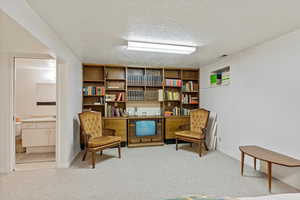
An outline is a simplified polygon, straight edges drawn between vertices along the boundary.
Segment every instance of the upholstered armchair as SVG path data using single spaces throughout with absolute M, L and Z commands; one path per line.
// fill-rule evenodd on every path
M 195 109 L 197 110 L 192 110 L 190 113 L 190 123 L 191 124 L 180 127 L 181 131 L 175 132 L 176 144 L 176 150 L 178 150 L 178 140 L 184 141 L 192 143 L 197 143 L 199 146 L 199 155 L 201 158 L 202 150 L 202 146 L 204 145 L 207 151 L 208 149 L 206 143 L 205 144 L 207 126 L 210 112 L 204 109 Z
M 84 135 L 85 149 L 86 147 L 85 152 L 82 160 L 84 161 L 88 152 L 92 152 L 92 167 L 95 168 L 95 155 L 97 151 L 101 151 L 101 155 L 102 155 L 102 151 L 107 148 L 114 147 L 118 147 L 119 158 L 121 158 L 121 137 L 117 136 L 115 136 L 115 130 L 111 129 L 104 129 L 102 128 L 102 124 L 101 113 L 97 112 L 87 111 L 89 112 L 84 112 L 79 114 L 80 121 L 81 125 L 82 133 Z

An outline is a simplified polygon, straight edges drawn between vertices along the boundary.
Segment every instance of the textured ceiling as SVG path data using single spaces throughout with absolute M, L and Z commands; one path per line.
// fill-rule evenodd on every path
M 58 34 L 82 61 L 88 63 L 115 64 L 166 66 L 195 66 L 200 66 L 213 61 L 223 54 L 231 54 L 293 30 L 300 27 L 300 0 L 228 0 L 224 1 L 216 0 L 90 0 L 86 1 L 60 0 L 43 1 L 39 0 L 28 0 L 30 5 Z M 157 53 L 126 51 L 125 46 L 127 40 L 198 45 L 199 47 L 195 53 L 190 55 L 180 55 Z

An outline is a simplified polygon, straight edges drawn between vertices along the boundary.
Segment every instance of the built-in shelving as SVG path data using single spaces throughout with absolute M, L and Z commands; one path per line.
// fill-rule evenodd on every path
M 188 115 L 190 110 L 197 108 L 199 105 L 199 69 L 183 68 L 153 67 L 137 67 L 110 65 L 105 65 L 83 64 L 83 87 L 100 87 L 105 89 L 105 95 L 83 95 L 83 109 L 98 111 L 109 117 L 115 117 L 107 113 L 109 110 L 118 113 L 116 117 L 120 117 L 125 110 L 128 103 L 150 103 L 152 102 L 160 105 L 162 112 L 161 114 L 167 116 L 177 116 Z M 166 97 L 167 92 L 177 95 L 175 99 Z M 140 95 L 138 99 L 131 98 L 127 95 L 135 95 L 135 91 Z M 103 99 L 109 97 L 110 101 Z M 170 84 L 170 80 L 174 82 L 174 84 Z M 158 97 L 162 95 L 162 100 Z

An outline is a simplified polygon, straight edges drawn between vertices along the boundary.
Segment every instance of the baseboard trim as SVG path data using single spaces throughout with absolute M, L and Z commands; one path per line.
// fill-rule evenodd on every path
M 78 152 L 74 153 L 74 154 L 71 159 L 70 158 L 68 162 L 61 163 L 57 163 L 57 168 L 70 168 L 70 167 L 77 156 L 80 152 L 79 150 Z

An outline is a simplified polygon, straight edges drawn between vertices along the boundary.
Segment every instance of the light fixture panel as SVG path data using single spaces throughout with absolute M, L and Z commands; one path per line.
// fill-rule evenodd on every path
M 155 52 L 164 53 L 183 54 L 187 54 L 185 55 L 191 54 L 196 51 L 196 47 L 194 46 L 176 45 L 170 44 L 152 43 L 144 42 L 128 41 L 128 45 L 127 49 L 130 50 L 138 51 Z

